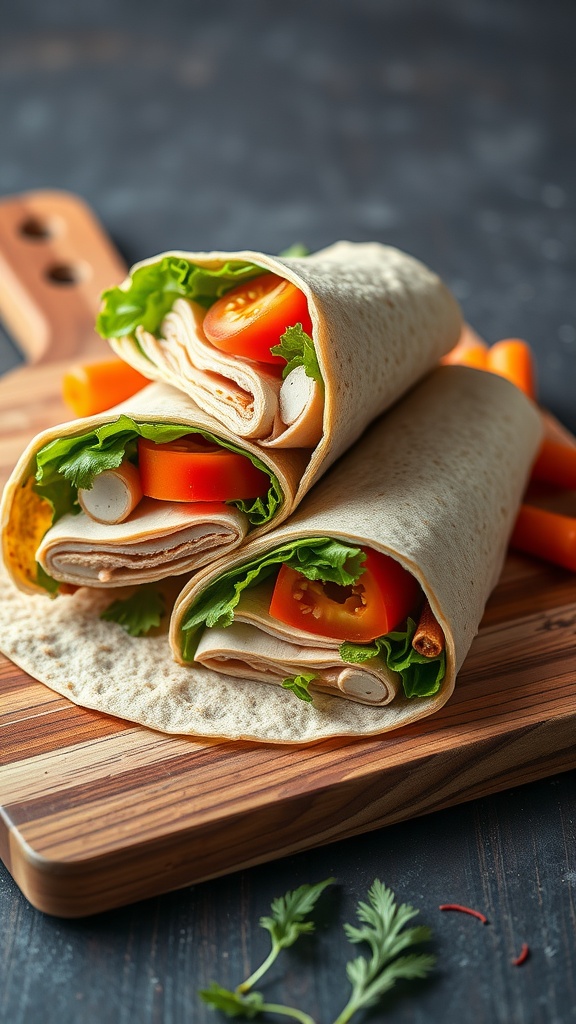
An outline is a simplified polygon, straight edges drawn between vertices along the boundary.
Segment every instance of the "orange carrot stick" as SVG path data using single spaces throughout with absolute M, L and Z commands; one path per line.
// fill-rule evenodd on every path
M 545 437 L 532 470 L 532 479 L 553 484 L 566 489 L 576 489 L 576 445 L 571 445 Z
M 462 330 L 459 340 L 454 348 L 441 359 L 441 363 L 447 365 L 468 365 L 485 370 L 487 357 L 488 347 L 483 341 L 469 325 L 465 324 Z
M 558 514 L 528 505 L 522 505 L 510 541 L 511 546 L 524 552 L 554 563 L 576 572 L 576 518 Z
M 121 359 L 114 358 L 109 360 L 86 364 L 80 364 L 73 366 L 64 374 L 62 386 L 63 399 L 76 416 L 89 416 L 106 410 L 130 397 L 151 382 Z
M 533 356 L 529 344 L 519 339 L 506 339 L 495 344 L 488 350 L 487 361 L 487 369 L 510 380 L 526 394 L 533 399 L 535 398 L 535 376 Z

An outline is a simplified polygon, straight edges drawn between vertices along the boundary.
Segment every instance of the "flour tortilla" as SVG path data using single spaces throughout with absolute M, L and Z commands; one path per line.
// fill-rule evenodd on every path
M 371 707 L 319 692 L 312 707 L 270 683 L 231 677 L 202 668 L 175 664 L 165 634 L 132 639 L 117 624 L 100 620 L 99 615 L 117 593 L 84 589 L 50 603 L 18 592 L 6 578 L 0 580 L 0 649 L 25 671 L 77 703 L 166 732 L 196 736 L 302 744 L 338 736 L 378 734 L 432 714 L 450 697 L 455 677 L 478 626 L 486 598 L 497 579 L 523 486 L 540 439 L 540 421 L 535 407 L 507 381 L 469 368 L 451 367 L 436 371 L 385 419 L 379 422 L 313 492 L 291 520 L 268 537 L 256 540 L 212 570 L 202 570 L 179 598 L 171 622 L 175 641 L 184 610 L 193 596 L 223 570 L 292 537 L 332 535 L 390 552 L 417 575 L 447 636 L 448 670 L 441 692 L 433 697 L 408 700 L 400 693 L 385 707 Z
M 36 469 L 35 457 L 39 450 L 55 439 L 84 434 L 125 414 L 139 422 L 184 424 L 191 427 L 199 427 L 238 446 L 237 438 L 197 407 L 190 397 L 164 384 L 152 384 L 125 402 L 101 414 L 73 421 L 48 429 L 35 437 L 21 457 L 5 487 L 0 512 L 4 563 L 15 584 L 28 593 L 47 593 L 36 582 L 33 553 L 37 550 L 44 569 L 66 583 L 90 586 L 115 586 L 131 583 L 147 583 L 170 575 L 188 573 L 239 546 L 250 528 L 246 515 L 235 507 L 217 503 L 179 503 L 142 501 L 122 524 L 112 525 L 98 524 L 83 513 L 65 515 L 42 537 L 36 535 L 27 515 L 20 514 L 21 528 L 17 533 L 19 510 Z M 305 456 L 299 451 L 262 451 L 249 441 L 243 441 L 239 447 L 258 456 L 278 479 L 284 499 L 278 512 L 283 518 L 291 509 L 305 463 Z
M 436 370 L 371 430 L 307 497 L 292 518 L 268 536 L 251 541 L 224 561 L 196 574 L 179 595 L 172 617 L 171 640 L 176 658 L 182 661 L 181 628 L 187 612 L 207 586 L 222 573 L 291 541 L 307 537 L 332 537 L 393 556 L 417 578 L 446 637 L 446 674 L 438 694 L 431 697 L 404 699 L 386 666 L 381 664 L 380 681 L 390 691 L 376 699 L 369 731 L 382 732 L 424 717 L 441 707 L 453 691 L 455 679 L 480 623 L 485 603 L 498 578 L 527 477 L 541 438 L 540 416 L 535 406 L 515 387 L 498 376 L 464 367 L 443 367 Z M 249 674 L 278 683 L 295 672 L 300 647 L 300 673 L 326 667 L 329 643 L 299 629 L 280 625 L 269 616 L 262 595 L 270 585 L 266 583 L 243 593 L 233 625 L 225 629 L 205 629 L 196 656 L 202 664 L 236 677 Z M 331 671 L 348 671 L 338 656 L 338 644 L 333 642 Z M 368 661 L 363 667 L 372 672 L 375 666 Z
M 255 252 L 165 253 L 137 264 L 131 272 L 169 256 L 184 258 L 198 265 L 215 266 L 232 259 L 247 261 L 288 279 L 306 294 L 313 326 L 313 339 L 325 388 L 322 438 L 313 451 L 296 494 L 296 504 L 322 473 L 357 440 L 366 427 L 430 370 L 458 341 L 462 325 L 459 305 L 440 279 L 420 262 L 398 250 L 375 243 L 340 242 L 306 258 L 273 257 Z M 164 323 L 165 342 L 139 329 L 137 339 L 129 336 L 110 341 L 117 353 L 147 377 L 163 380 L 186 392 L 237 436 L 252 437 L 263 451 L 267 436 L 276 436 L 279 381 L 256 364 L 216 351 L 211 345 L 193 342 L 189 303 L 179 298 Z M 202 366 L 191 363 L 191 344 Z M 142 350 L 155 360 L 144 357 Z

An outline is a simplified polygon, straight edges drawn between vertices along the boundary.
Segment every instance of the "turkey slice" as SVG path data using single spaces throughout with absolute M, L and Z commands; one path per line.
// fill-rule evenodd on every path
M 338 649 L 304 646 L 277 639 L 253 626 L 236 621 L 226 629 L 213 628 L 205 630 L 196 653 L 196 661 L 204 667 L 228 675 L 281 685 L 284 679 L 298 675 L 314 673 L 316 678 L 310 683 L 310 693 L 322 692 L 367 704 L 382 706 L 391 702 L 398 692 L 397 674 L 389 671 L 380 657 L 364 665 L 356 666 L 344 665 L 338 654 Z
M 206 311 L 195 303 L 179 298 L 163 322 L 162 337 L 158 338 L 140 327 L 135 332 L 140 349 L 129 354 L 130 338 L 119 339 L 116 348 L 121 356 L 139 367 L 143 375 L 165 381 L 190 393 L 204 410 L 214 416 L 231 431 L 241 437 L 265 437 L 271 432 L 278 411 L 279 395 L 282 382 L 278 375 L 268 372 L 263 364 L 253 363 L 219 351 L 208 342 L 202 329 L 202 321 Z
M 64 515 L 45 535 L 36 553 L 37 560 L 48 575 L 57 580 L 79 586 L 103 587 L 156 581 L 167 576 L 188 573 L 229 552 L 243 540 L 248 526 L 247 518 L 239 509 L 222 503 L 174 503 L 145 498 L 124 522 L 113 524 L 102 524 L 81 513 Z
M 202 328 L 204 308 L 179 296 L 154 335 L 138 325 L 133 333 L 108 339 L 116 352 L 148 378 L 167 382 L 186 393 L 238 437 L 253 439 L 261 448 L 313 450 L 298 491 L 298 501 L 320 475 L 361 435 L 369 423 L 423 377 L 458 340 L 462 322 L 458 304 L 438 276 L 410 255 L 377 243 L 340 242 L 307 257 L 273 257 L 259 252 L 166 252 L 136 264 L 119 288 L 129 291 L 135 273 L 172 258 L 212 270 L 236 260 L 275 274 L 293 284 L 306 296 L 312 327 L 312 340 L 321 378 L 316 387 L 305 387 L 298 377 L 286 388 L 274 369 L 263 363 L 220 351 L 207 341 Z M 275 336 L 270 347 L 281 341 Z

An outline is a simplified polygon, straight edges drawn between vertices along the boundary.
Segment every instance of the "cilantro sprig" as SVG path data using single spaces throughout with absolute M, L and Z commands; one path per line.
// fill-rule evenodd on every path
M 271 948 L 269 954 L 257 969 L 233 991 L 222 988 L 215 982 L 211 982 L 209 988 L 200 990 L 199 994 L 203 1001 L 215 1009 L 220 1009 L 229 1017 L 244 1017 L 251 1020 L 261 1012 L 276 1013 L 291 1017 L 305 1024 L 315 1024 L 310 1016 L 294 1008 L 265 1002 L 261 993 L 249 991 L 270 968 L 282 950 L 291 947 L 302 934 L 310 934 L 315 928 L 314 922 L 306 917 L 314 908 L 319 897 L 328 886 L 334 883 L 335 878 L 329 878 L 314 885 L 305 884 L 272 901 L 270 915 L 260 918 L 260 926 L 269 932 L 271 939 Z
M 309 691 L 309 685 L 317 676 L 313 673 L 311 674 L 302 674 L 284 679 L 281 684 L 282 688 L 289 690 L 299 699 L 308 703 L 313 703 L 313 698 Z
M 368 892 L 368 903 L 359 902 L 356 913 L 362 927 L 345 924 L 344 929 L 350 942 L 355 943 L 367 942 L 372 953 L 370 959 L 360 956 L 347 963 L 347 975 L 352 985 L 352 992 L 348 1002 L 333 1024 L 346 1024 L 358 1010 L 374 1006 L 384 994 L 390 990 L 398 980 L 424 978 L 431 970 L 435 963 L 435 957 L 430 954 L 413 952 L 400 956 L 408 948 L 430 940 L 432 931 L 424 926 L 406 928 L 407 923 L 420 913 L 408 904 L 396 905 L 393 892 L 376 879 Z
M 333 1024 L 347 1024 L 358 1011 L 372 1007 L 401 979 L 422 979 L 431 971 L 435 963 L 435 956 L 409 949 L 429 941 L 431 937 L 430 929 L 424 926 L 406 927 L 419 912 L 408 904 L 396 904 L 393 892 L 376 878 L 368 893 L 368 902 L 360 901 L 356 911 L 360 926 L 345 923 L 344 929 L 349 941 L 355 944 L 366 943 L 372 952 L 369 957 L 359 956 L 347 963 L 346 972 L 353 989 L 347 1003 Z M 323 890 L 335 880 L 331 878 L 312 886 L 305 885 L 273 901 L 270 916 L 260 918 L 260 925 L 270 932 L 272 943 L 270 954 L 251 976 L 233 991 L 225 989 L 213 982 L 199 993 L 204 1002 L 230 1017 L 252 1019 L 265 1012 L 283 1015 L 305 1024 L 316 1024 L 310 1016 L 297 1008 L 266 1002 L 262 994 L 251 990 L 273 963 L 281 950 L 293 944 L 300 935 L 313 931 L 314 923 L 306 919 Z

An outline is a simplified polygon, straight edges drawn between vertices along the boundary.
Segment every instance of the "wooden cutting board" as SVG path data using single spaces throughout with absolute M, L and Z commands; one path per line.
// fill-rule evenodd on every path
M 527 782 L 576 766 L 576 583 L 571 573 L 511 554 L 460 676 L 453 699 L 432 718 L 381 738 L 327 741 L 301 748 L 169 737 L 69 703 L 0 656 L 0 856 L 27 897 L 37 908 L 59 916 L 76 917 L 100 911 Z M 33 433 L 69 416 L 58 398 L 63 362 L 25 367 L 0 379 L 0 478 L 2 483 Z M 563 498 L 565 511 L 576 512 L 573 494 Z

